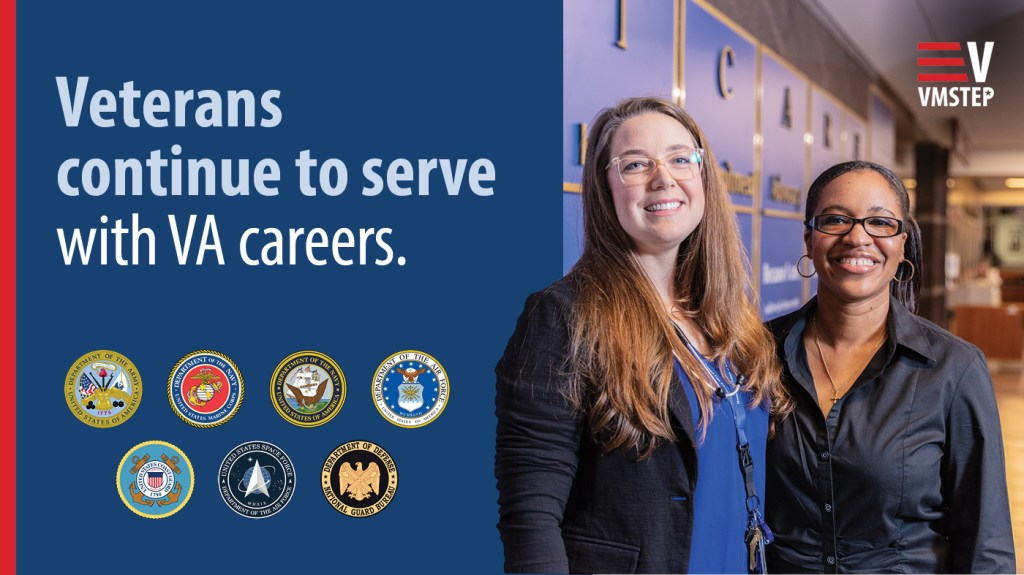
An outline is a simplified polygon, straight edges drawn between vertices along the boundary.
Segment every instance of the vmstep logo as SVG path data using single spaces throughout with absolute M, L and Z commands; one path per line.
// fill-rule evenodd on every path
M 983 51 L 979 55 L 979 42 L 966 42 L 974 82 L 970 84 L 960 42 L 918 42 L 918 82 L 925 85 L 917 86 L 922 107 L 987 107 L 994 94 L 994 88 L 985 85 L 993 48 L 995 42 L 984 42 Z M 968 85 L 946 85 L 961 83 Z M 937 67 L 943 71 L 936 71 Z

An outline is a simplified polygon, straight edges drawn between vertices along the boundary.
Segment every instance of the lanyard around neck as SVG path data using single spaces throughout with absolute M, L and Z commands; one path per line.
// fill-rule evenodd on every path
M 723 362 L 725 373 L 731 383 L 731 390 L 716 365 L 702 355 L 688 339 L 679 327 L 675 326 L 678 336 L 684 343 L 691 354 L 704 368 L 716 386 L 715 395 L 721 399 L 726 400 L 732 412 L 736 433 L 738 461 L 743 478 L 746 496 L 745 503 L 748 516 L 747 526 L 744 538 L 749 547 L 750 555 L 748 569 L 749 573 L 766 573 L 765 546 L 773 541 L 774 537 L 760 513 L 760 501 L 756 493 L 752 458 L 745 429 L 746 409 L 739 391 L 745 376 L 735 375 L 728 359 Z
M 749 444 L 745 429 L 746 408 L 739 393 L 741 385 L 733 371 L 728 358 L 724 362 L 725 373 L 729 380 L 728 385 L 719 370 L 718 366 L 703 356 L 695 346 L 686 337 L 680 328 L 676 326 L 677 334 L 695 359 L 701 364 L 716 386 L 715 395 L 722 399 L 727 399 L 732 412 L 737 436 L 737 449 L 747 448 Z M 753 487 L 751 477 L 751 488 Z

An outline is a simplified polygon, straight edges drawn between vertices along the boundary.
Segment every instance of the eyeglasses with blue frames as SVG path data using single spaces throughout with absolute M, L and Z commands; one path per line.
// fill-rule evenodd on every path
M 820 214 L 805 222 L 805 226 L 826 234 L 839 236 L 848 234 L 856 224 L 861 224 L 867 233 L 874 237 L 892 237 L 903 233 L 903 221 L 896 218 L 877 216 L 871 216 L 864 218 L 855 218 L 840 214 Z
M 645 185 L 652 180 L 659 164 L 665 167 L 675 180 L 689 180 L 700 174 L 704 151 L 698 148 L 694 149 L 684 148 L 657 159 L 641 155 L 629 155 L 612 158 L 606 169 L 615 166 L 621 182 L 627 185 Z

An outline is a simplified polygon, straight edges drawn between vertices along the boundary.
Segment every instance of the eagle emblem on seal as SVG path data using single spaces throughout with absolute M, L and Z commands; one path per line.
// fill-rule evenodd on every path
M 349 494 L 353 499 L 360 501 L 370 497 L 371 492 L 375 495 L 380 493 L 380 470 L 376 462 L 371 462 L 364 470 L 362 462 L 356 462 L 354 469 L 350 463 L 346 462 L 338 468 L 339 492 Z

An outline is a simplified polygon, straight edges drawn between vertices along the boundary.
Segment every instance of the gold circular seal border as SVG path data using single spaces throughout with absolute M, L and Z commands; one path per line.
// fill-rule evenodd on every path
M 115 477 L 115 484 L 120 498 L 125 505 L 135 514 L 148 519 L 159 519 L 171 516 L 183 508 L 189 501 L 193 492 L 196 481 L 196 476 L 190 460 L 183 450 L 172 444 L 167 442 L 156 440 L 151 440 L 139 443 L 127 450 L 119 463 Z M 133 507 L 126 498 L 121 488 L 121 475 L 124 465 L 132 453 L 141 447 L 149 445 L 161 445 L 174 450 L 179 454 L 185 462 L 189 470 L 191 478 L 191 483 L 183 501 L 176 507 L 172 510 L 166 513 L 158 515 L 150 515 L 142 513 Z
M 169 373 L 167 383 L 167 397 L 173 413 L 183 421 L 192 427 L 201 428 L 212 428 L 222 425 L 232 419 L 237 413 L 244 400 L 244 379 L 241 371 L 229 356 L 219 351 L 208 349 L 199 349 L 188 353 L 175 363 Z M 234 408 L 223 418 L 215 423 L 207 424 L 200 424 L 189 420 L 175 408 L 172 391 L 174 374 L 183 363 L 194 356 L 203 354 L 216 355 L 228 363 L 234 370 L 238 377 L 239 387 L 239 398 Z
M 95 350 L 82 355 L 73 362 L 66 376 L 64 394 L 66 403 L 69 409 L 78 420 L 92 427 L 102 429 L 115 427 L 127 421 L 135 412 L 141 403 L 143 390 L 141 374 L 133 362 L 124 355 L 116 351 L 103 349 L 104 350 Z M 100 418 L 89 414 L 79 405 L 75 395 L 75 386 L 77 385 L 79 376 L 84 368 L 76 369 L 76 366 L 88 357 L 96 354 L 110 354 L 112 358 L 101 358 L 96 361 L 108 361 L 119 364 L 122 369 L 131 368 L 135 375 L 132 385 L 132 400 L 118 415 L 118 421 L 114 423 L 104 423 L 113 420 Z
M 385 420 L 398 427 L 409 429 L 413 429 L 423 427 L 435 421 L 444 411 L 450 399 L 451 388 L 450 379 L 444 366 L 434 356 L 418 350 L 403 350 L 392 354 L 385 358 L 374 372 L 374 376 L 371 380 L 371 397 L 378 412 Z M 446 390 L 444 403 L 439 411 L 428 420 L 416 425 L 406 425 L 396 421 L 382 410 L 376 399 L 375 381 L 382 368 L 391 360 L 402 354 L 419 354 L 428 358 L 434 362 L 443 376 L 446 382 Z M 396 418 L 398 414 L 393 414 Z
M 397 493 L 398 481 L 397 463 L 394 458 L 387 450 L 372 442 L 361 440 L 353 440 L 342 444 L 335 448 L 327 457 L 322 467 L 321 474 L 321 487 L 328 504 L 341 513 L 350 517 L 363 518 L 379 514 L 392 502 Z M 343 508 L 352 508 L 340 502 L 335 503 L 336 498 L 331 490 L 330 475 L 333 465 L 342 455 L 354 451 L 366 451 L 383 460 L 384 458 L 373 453 L 373 449 L 379 449 L 392 463 L 393 470 L 383 470 L 388 474 L 389 485 L 392 490 L 390 497 L 384 496 L 373 507 L 383 502 L 383 506 L 378 510 L 368 514 L 357 514 L 346 512 Z
M 288 422 L 300 427 L 308 428 L 317 427 L 325 424 L 335 417 L 341 410 L 347 398 L 347 380 L 343 371 L 335 360 L 324 353 L 311 350 L 306 350 L 293 353 L 280 362 L 273 371 L 270 380 L 270 394 L 271 402 L 279 415 Z M 286 414 L 278 404 L 275 394 L 275 384 L 278 374 L 288 362 L 301 356 L 314 356 L 328 363 L 340 376 L 341 397 L 333 411 L 319 421 L 308 423 L 297 421 Z

